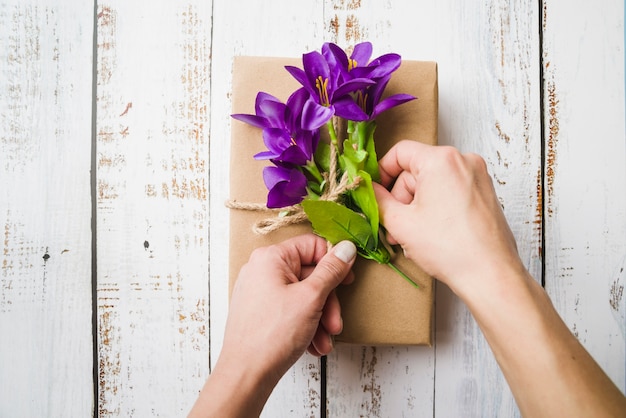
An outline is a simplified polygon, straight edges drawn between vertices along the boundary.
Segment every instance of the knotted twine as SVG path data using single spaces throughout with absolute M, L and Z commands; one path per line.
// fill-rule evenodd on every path
M 256 234 L 264 235 L 289 225 L 293 225 L 305 222 L 308 218 L 301 205 L 299 204 L 281 208 L 272 209 L 261 203 L 239 202 L 232 200 L 227 200 L 225 204 L 228 208 L 233 209 L 251 211 L 268 211 L 278 213 L 278 216 L 269 217 L 258 221 L 253 225 L 252 229 Z M 327 185 L 323 193 L 320 197 L 320 200 L 331 201 L 337 202 L 344 193 L 355 189 L 360 185 L 361 177 L 357 176 L 351 183 L 347 172 L 342 173 L 341 179 L 337 180 L 337 145 L 331 142 L 330 147 L 330 164 L 328 173 L 323 173 L 323 177 Z

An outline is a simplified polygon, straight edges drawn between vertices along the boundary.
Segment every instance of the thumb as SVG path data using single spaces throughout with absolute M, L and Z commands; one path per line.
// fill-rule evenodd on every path
M 356 258 L 357 250 L 354 244 L 349 241 L 342 241 L 337 244 L 322 258 L 306 281 L 312 284 L 314 283 L 318 285 L 326 296 L 342 282 L 349 272 Z

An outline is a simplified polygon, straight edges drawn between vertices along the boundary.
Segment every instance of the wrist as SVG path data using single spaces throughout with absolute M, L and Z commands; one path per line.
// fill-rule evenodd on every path
M 273 372 L 264 369 L 256 362 L 249 362 L 223 350 L 207 381 L 189 417 L 244 417 L 259 416 L 267 400 L 278 381 Z
M 500 301 L 506 301 L 514 297 L 518 297 L 526 291 L 530 283 L 536 283 L 530 274 L 519 259 L 504 261 L 486 262 L 479 268 L 467 269 L 465 274 L 455 277 L 455 280 L 446 282 L 451 289 L 470 309 L 474 314 L 476 310 L 481 311 Z M 494 305 L 492 309 L 498 309 Z

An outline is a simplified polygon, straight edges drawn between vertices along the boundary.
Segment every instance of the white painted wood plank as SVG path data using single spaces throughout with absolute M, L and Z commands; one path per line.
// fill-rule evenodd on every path
M 91 215 L 90 173 L 91 157 L 93 2 L 79 0 L 50 2 L 13 0 L 0 3 L 0 191 L 0 224 L 2 228 L 2 259 L 0 266 L 0 417 L 33 416 L 91 416 L 93 405 L 91 302 Z
M 229 197 L 230 146 L 232 61 L 235 55 L 252 55 L 286 57 L 299 57 L 304 52 L 319 48 L 323 41 L 324 20 L 321 1 L 297 2 L 282 0 L 271 0 L 262 2 L 215 2 L 214 13 L 213 64 L 212 68 L 211 163 L 211 262 L 210 266 L 211 288 L 211 362 L 215 361 L 221 348 L 228 302 L 229 215 L 224 203 Z M 321 385 L 318 359 L 307 354 L 291 368 L 274 391 L 263 412 L 263 416 L 274 417 L 299 416 L 315 417 L 320 415 L 320 393 Z
M 369 417 L 432 416 L 434 395 L 435 353 L 432 347 L 368 347 L 340 344 L 328 358 L 327 391 L 328 416 L 364 416 Z M 416 4 L 412 1 L 379 2 L 374 0 L 363 0 L 359 2 L 327 1 L 325 21 L 331 23 L 326 29 L 327 39 L 347 49 L 362 41 L 371 41 L 374 47 L 374 57 L 391 52 L 399 53 L 404 59 L 423 60 L 436 60 L 434 45 L 427 41 L 435 28 L 433 24 L 425 21 L 434 15 L 436 7 L 434 2 L 421 1 Z M 406 11 L 416 9 L 422 12 L 417 16 Z
M 454 145 L 466 152 L 476 152 L 484 156 L 495 179 L 497 190 L 517 239 L 523 259 L 533 274 L 540 279 L 541 270 L 540 249 L 541 233 L 540 178 L 540 145 L 538 17 L 535 3 L 528 1 L 511 4 L 493 1 L 480 5 L 450 1 L 396 1 L 390 2 L 359 1 L 360 9 L 339 1 L 337 37 L 341 44 L 367 39 L 385 49 L 377 52 L 398 51 L 407 59 L 427 59 L 439 62 L 440 118 L 440 143 Z M 468 311 L 444 285 L 437 287 L 435 347 L 384 348 L 340 348 L 329 360 L 329 400 L 331 416 L 508 416 L 518 413 L 513 398 L 481 333 Z M 363 366 L 373 364 L 372 371 Z
M 441 60 L 441 142 L 454 145 L 465 151 L 479 152 L 486 160 L 507 219 L 515 235 L 522 260 L 535 278 L 541 281 L 541 153 L 538 7 L 535 1 L 508 2 L 490 1 L 479 5 L 450 1 L 442 8 L 440 26 L 454 29 L 446 32 L 439 49 L 446 55 Z M 436 416 L 511 416 L 520 415 L 514 399 L 482 334 L 468 311 L 448 289 L 438 287 L 437 324 Z
M 547 0 L 544 7 L 544 69 L 546 85 L 545 112 L 547 159 L 546 164 L 546 288 L 569 327 L 623 392 L 626 386 L 625 318 L 626 304 L 624 297 L 626 240 L 626 150 L 624 95 L 624 2 L 620 0 L 606 0 L 598 2 Z
M 99 416 L 184 416 L 191 407 L 205 379 L 208 368 L 209 336 L 208 262 L 209 234 L 208 180 L 211 29 L 211 2 L 201 1 L 168 2 L 164 1 L 144 2 L 106 1 L 98 4 L 97 155 L 97 289 L 99 369 Z

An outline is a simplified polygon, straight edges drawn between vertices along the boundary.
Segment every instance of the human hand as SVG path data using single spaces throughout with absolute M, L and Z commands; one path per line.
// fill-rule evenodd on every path
M 340 312 L 340 306 L 334 290 L 340 283 L 349 283 L 352 279 L 351 269 L 357 251 L 351 242 L 338 243 L 328 254 L 326 240 L 311 234 L 290 239 L 274 246 L 257 249 L 252 254 L 247 264 L 242 267 L 233 291 L 222 353 L 236 353 L 240 360 L 261 363 L 278 378 L 307 350 L 314 355 L 326 355 L 333 349 L 331 336 L 341 333 L 343 325 Z
M 390 189 L 374 184 L 382 222 L 390 235 L 389 242 L 402 245 L 406 255 L 431 275 L 444 282 L 465 302 L 480 327 L 496 357 L 523 416 L 622 416 L 626 408 L 626 398 L 601 369 L 562 320 L 542 286 L 533 279 L 520 260 L 514 238 L 504 216 L 484 160 L 475 154 L 462 154 L 452 147 L 431 146 L 411 141 L 404 141 L 395 145 L 379 162 L 382 184 Z
M 356 247 L 349 241 L 340 242 L 328 252 L 326 240 L 312 234 L 308 234 L 287 240 L 279 244 L 254 250 L 247 264 L 241 269 L 233 290 L 222 350 L 215 366 L 188 417 L 243 417 L 258 416 L 271 392 L 282 376 L 306 350 L 315 355 L 327 355 L 333 349 L 332 336 L 341 332 L 343 326 L 339 302 L 333 290 L 341 283 L 347 284 L 353 280 L 351 269 L 356 257 Z
M 462 154 L 453 147 L 431 146 L 412 141 L 400 141 L 380 160 L 381 182 L 384 186 L 391 187 L 391 192 L 379 185 L 374 185 L 383 224 L 389 233 L 389 242 L 402 245 L 406 256 L 418 264 L 429 274 L 446 283 L 457 293 L 465 286 L 477 286 L 476 279 L 498 277 L 503 268 L 523 269 L 514 238 L 503 214 L 484 160 L 476 154 Z

